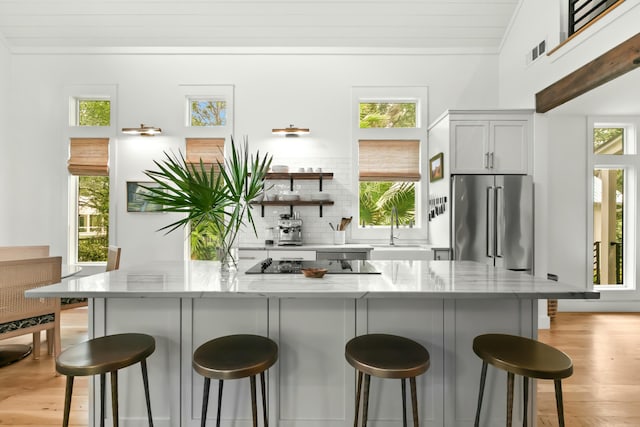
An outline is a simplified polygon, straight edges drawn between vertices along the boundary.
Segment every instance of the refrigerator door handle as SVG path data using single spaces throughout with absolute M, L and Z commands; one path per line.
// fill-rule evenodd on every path
M 486 188 L 486 240 L 485 238 L 486 246 L 486 256 L 490 258 L 494 258 L 494 245 L 495 209 L 494 203 L 495 203 L 493 195 L 494 195 L 494 187 L 490 186 Z
M 503 245 L 504 241 L 504 188 L 501 186 L 497 186 L 495 190 L 495 256 L 498 258 L 502 258 L 504 254 Z

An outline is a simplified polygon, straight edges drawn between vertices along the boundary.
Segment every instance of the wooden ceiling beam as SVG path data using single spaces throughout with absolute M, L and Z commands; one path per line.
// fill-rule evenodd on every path
M 634 36 L 608 51 L 602 55 L 544 89 L 536 94 L 536 113 L 544 113 L 626 73 L 640 67 L 640 32 Z

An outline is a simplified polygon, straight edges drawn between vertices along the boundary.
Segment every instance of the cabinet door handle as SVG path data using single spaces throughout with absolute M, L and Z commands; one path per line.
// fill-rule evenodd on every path
M 490 157 L 490 168 L 493 169 L 494 167 L 494 152 L 491 152 Z
M 489 152 L 486 152 L 484 158 L 484 167 L 485 169 L 489 169 Z

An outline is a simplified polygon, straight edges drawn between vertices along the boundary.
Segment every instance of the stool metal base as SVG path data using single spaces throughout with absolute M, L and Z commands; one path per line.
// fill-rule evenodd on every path
M 14 363 L 23 359 L 32 353 L 32 346 L 28 345 L 17 344 L 1 345 L 0 348 L 0 367 L 6 366 L 10 364 Z
M 262 397 L 263 419 L 264 427 L 268 426 L 265 378 L 265 371 L 277 361 L 278 355 L 278 346 L 273 340 L 262 336 L 247 334 L 239 334 L 220 337 L 204 343 L 195 350 L 193 357 L 192 366 L 196 372 L 204 376 L 204 384 L 201 423 L 201 427 L 205 427 L 207 415 L 211 379 L 218 379 L 218 398 L 216 426 L 220 427 L 222 395 L 224 380 L 239 379 L 249 377 L 251 389 L 252 418 L 254 427 L 258 425 L 256 390 L 256 375 L 260 375 Z

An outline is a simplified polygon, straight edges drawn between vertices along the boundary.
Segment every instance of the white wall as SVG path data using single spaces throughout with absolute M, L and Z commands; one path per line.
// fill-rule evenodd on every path
M 633 36 L 637 34 L 640 20 L 640 1 L 627 1 L 550 55 L 545 55 L 527 66 L 525 54 L 540 41 L 547 40 L 547 53 L 559 45 L 560 21 L 558 0 L 523 0 L 516 17 L 513 21 L 501 50 L 499 62 L 500 92 L 500 105 L 506 108 L 534 108 L 536 93 Z
M 0 152 L 5 153 L 10 153 L 8 133 L 8 112 L 10 84 L 10 65 L 11 59 L 8 51 L 0 39 Z M 8 227 L 10 223 L 10 214 L 12 210 L 9 195 L 10 184 L 3 173 L 3 179 L 0 179 L 0 245 L 4 245 L 7 239 Z M 9 173 L 9 169 L 12 163 L 10 160 L 11 156 L 7 154 L 0 156 L 0 170 Z
M 30 111 L 30 115 L 16 114 L 8 133 L 15 147 L 12 162 L 24 162 L 23 158 L 32 157 L 29 167 L 19 168 L 12 175 L 0 170 L 2 180 L 10 180 L 16 214 L 7 238 L 13 244 L 36 240 L 50 243 L 54 254 L 67 255 L 67 143 L 63 134 L 67 118 L 63 87 L 73 84 L 117 84 L 117 129 L 143 123 L 163 127 L 163 136 L 140 141 L 119 135 L 114 144 L 116 150 L 114 183 L 116 203 L 114 243 L 123 247 L 123 265 L 154 259 L 176 259 L 182 256 L 182 235 L 164 237 L 155 231 L 171 217 L 167 214 L 126 214 L 124 189 L 126 181 L 144 179 L 143 170 L 152 167 L 152 159 L 159 159 L 163 149 L 183 147 L 182 123 L 183 111 L 178 89 L 179 84 L 231 84 L 235 91 L 235 136 L 249 135 L 251 149 L 271 152 L 275 162 L 298 166 L 322 167 L 335 173 L 335 179 L 326 189 L 336 200 L 335 206 L 325 208 L 323 219 L 318 218 L 317 208 L 301 208 L 308 242 L 322 242 L 329 230 L 327 222 L 335 222 L 356 209 L 351 200 L 350 176 L 354 166 L 351 157 L 351 87 L 355 85 L 398 85 L 429 86 L 429 121 L 449 108 L 492 108 L 497 106 L 497 57 L 491 55 L 392 56 L 356 55 L 14 55 L 12 82 L 14 89 L 11 104 L 13 112 Z M 309 138 L 285 139 L 271 136 L 270 129 L 291 124 L 311 128 Z M 260 233 L 278 212 L 267 212 L 265 220 L 258 223 Z M 31 178 L 36 170 L 40 171 L 37 179 Z
M 587 256 L 587 157 L 588 151 L 587 116 L 594 114 L 640 114 L 640 105 L 636 102 L 629 103 L 622 99 L 639 99 L 640 87 L 636 84 L 620 85 L 616 80 L 536 118 L 534 151 L 534 180 L 536 188 L 536 274 L 543 277 L 548 273 L 558 274 L 560 280 L 589 287 L 592 283 L 587 275 L 590 260 Z M 524 55 L 541 40 L 546 40 L 548 52 L 559 44 L 560 23 L 558 2 L 554 0 L 524 0 L 510 29 L 500 55 L 500 106 L 505 107 L 519 107 L 534 108 L 536 93 L 636 34 L 640 17 L 640 2 L 626 2 L 550 55 L 545 55 L 527 66 Z M 626 293 L 627 304 L 612 303 L 609 295 L 603 295 L 604 301 L 589 302 L 564 300 L 559 302 L 559 309 L 567 311 L 584 310 L 636 310 L 638 297 L 637 292 L 631 299 Z M 618 79 L 636 78 L 640 71 L 634 71 Z M 621 110 L 622 105 L 630 105 L 629 110 Z

